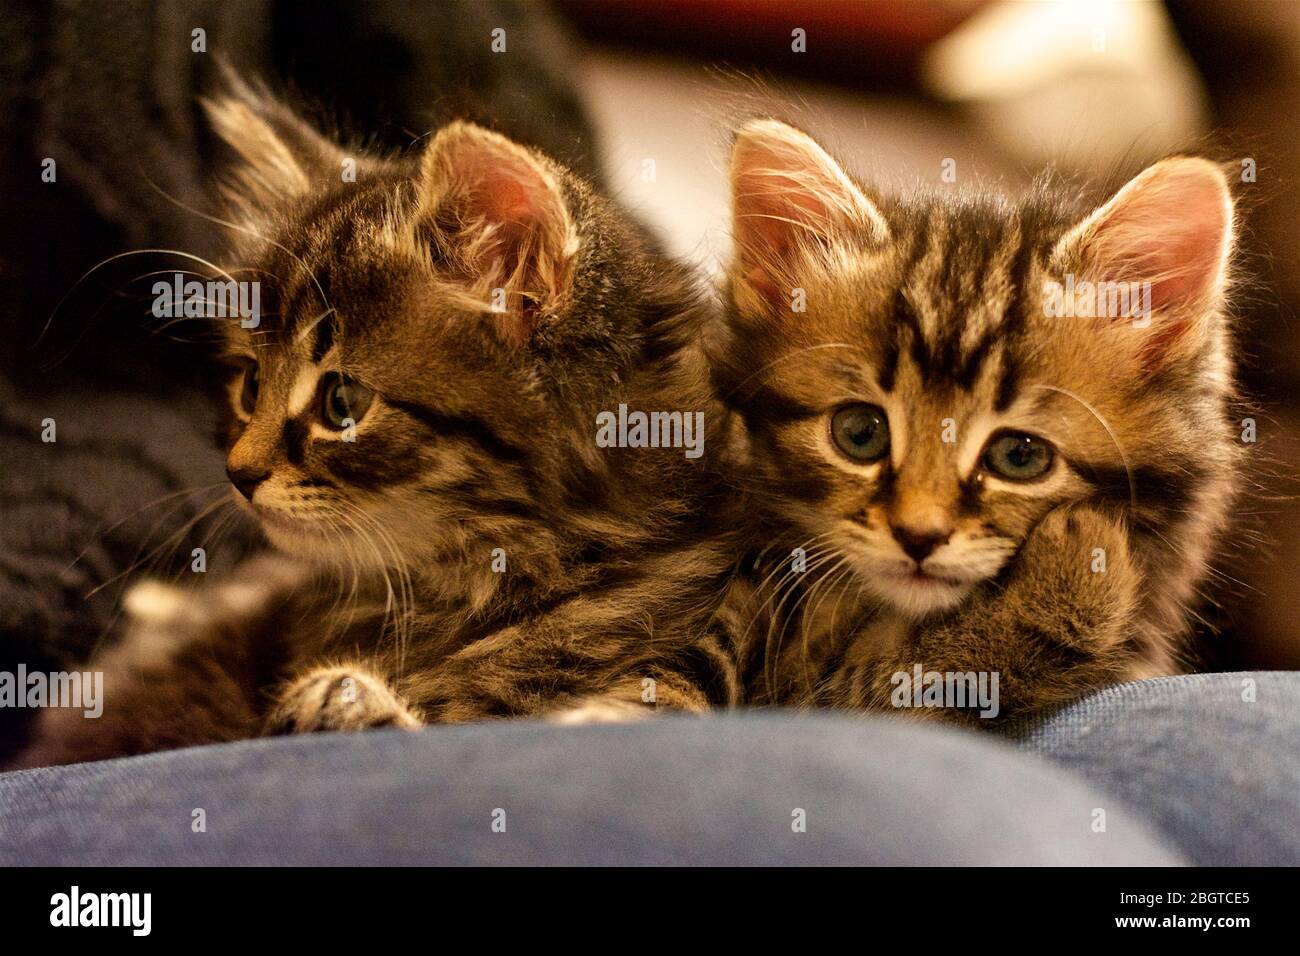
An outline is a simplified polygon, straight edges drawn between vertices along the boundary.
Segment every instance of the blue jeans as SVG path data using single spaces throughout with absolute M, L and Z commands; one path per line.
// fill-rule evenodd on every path
M 1073 771 L 1077 777 L 1135 807 L 1197 865 L 1300 865 L 1300 671 L 1194 675 L 1121 684 L 1099 692 L 1051 716 L 1011 729 L 1009 735 L 1023 747 Z
M 1013 739 L 880 717 L 762 712 L 572 728 L 517 722 L 267 739 L 89 764 L 0 774 L 0 864 L 787 864 L 1247 864 L 1300 862 L 1300 673 L 1205 676 L 1142 682 L 1109 689 L 1008 734 Z M 1255 703 L 1240 700 L 1245 676 L 1256 680 Z

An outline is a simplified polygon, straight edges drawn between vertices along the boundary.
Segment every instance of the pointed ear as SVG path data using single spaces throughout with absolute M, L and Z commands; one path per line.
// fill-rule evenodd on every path
M 466 122 L 455 122 L 438 131 L 423 155 L 419 188 L 420 221 L 433 232 L 440 269 L 453 281 L 464 285 L 486 303 L 504 294 L 508 338 L 525 340 L 542 312 L 555 307 L 569 290 L 579 237 L 557 178 L 548 163 L 530 150 L 498 134 Z
M 879 210 L 815 141 L 805 133 L 775 120 L 756 120 L 744 125 L 738 132 L 731 156 L 732 229 L 735 248 L 731 273 L 734 294 L 743 312 L 747 303 L 770 310 L 781 309 L 802 268 L 837 241 L 854 237 L 875 243 L 886 241 L 890 232 Z
M 244 218 L 255 223 L 269 217 L 280 206 L 323 182 L 338 182 L 343 170 L 344 151 L 307 124 L 288 107 L 264 89 L 248 85 L 230 67 L 223 68 L 223 93 L 200 100 L 215 134 L 230 150 L 223 169 L 225 197 Z
M 1223 299 L 1234 239 L 1233 202 L 1224 173 L 1214 164 L 1202 158 L 1181 157 L 1160 161 L 1137 176 L 1060 240 L 1049 258 L 1053 271 L 1093 283 L 1125 284 L 1141 296 L 1142 315 L 1095 312 L 1097 316 L 1131 322 L 1138 335 L 1138 348 L 1143 366 L 1151 371 L 1172 361 L 1197 354 L 1206 342 Z M 1096 302 L 1100 305 L 1103 295 L 1098 289 Z

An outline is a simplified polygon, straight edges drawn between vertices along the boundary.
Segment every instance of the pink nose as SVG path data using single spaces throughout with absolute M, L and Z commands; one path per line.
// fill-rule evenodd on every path
M 917 530 L 904 527 L 894 526 L 891 529 L 893 535 L 907 555 L 919 564 L 927 558 L 934 550 L 948 541 L 950 537 L 950 532 L 938 530 Z

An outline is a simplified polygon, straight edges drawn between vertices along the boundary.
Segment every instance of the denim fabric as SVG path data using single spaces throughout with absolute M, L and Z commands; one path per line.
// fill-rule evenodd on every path
M 928 864 L 1169 864 L 1182 862 L 1130 809 L 1067 771 L 991 736 L 888 719 L 812 714 L 752 713 L 703 719 L 669 718 L 628 725 L 567 727 L 521 722 L 269 739 L 0 776 L 0 864 Z M 203 809 L 207 832 L 193 832 L 194 810 Z M 1106 830 L 1094 833 L 1094 810 L 1106 810 Z M 494 822 L 504 810 L 505 832 L 493 832 Z M 807 832 L 794 832 L 802 810 Z
M 1071 769 L 1079 779 L 1140 809 L 1148 821 L 1167 836 L 1195 863 L 1203 865 L 1300 865 L 1300 671 L 1190 675 L 1118 685 L 1089 696 L 1048 717 L 1011 729 L 1008 735 L 1025 747 Z

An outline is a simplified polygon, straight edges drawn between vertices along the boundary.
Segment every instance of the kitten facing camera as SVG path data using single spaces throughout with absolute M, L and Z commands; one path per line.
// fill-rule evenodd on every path
M 732 156 L 734 255 L 727 278 L 728 335 L 715 351 L 717 391 L 744 420 L 748 443 L 740 473 L 764 522 L 742 614 L 766 643 L 754 699 L 848 707 L 891 707 L 891 679 L 914 670 L 998 674 L 1005 716 L 1022 714 L 1111 682 L 1178 672 L 1188 663 L 1183 640 L 1238 483 L 1240 444 L 1228 411 L 1235 388 L 1226 296 L 1234 241 L 1233 202 L 1223 173 L 1206 159 L 1176 156 L 1153 165 L 1093 211 L 1046 186 L 1017 201 L 970 190 L 886 198 L 861 185 L 805 132 L 762 119 L 740 129 Z M 806 569 L 791 571 L 792 552 Z

